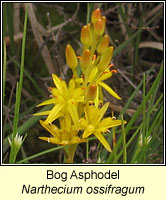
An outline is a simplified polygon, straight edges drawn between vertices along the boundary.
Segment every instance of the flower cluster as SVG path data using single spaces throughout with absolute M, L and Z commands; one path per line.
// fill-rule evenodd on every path
M 46 115 L 47 117 L 44 121 L 40 121 L 41 125 L 51 134 L 51 137 L 41 137 L 39 138 L 48 142 L 66 146 L 67 145 L 76 145 L 79 143 L 86 142 L 86 139 L 93 134 L 103 145 L 111 153 L 111 148 L 104 136 L 103 133 L 107 132 L 109 128 L 116 126 L 121 125 L 122 121 L 114 119 L 114 117 L 108 117 L 104 118 L 104 115 L 109 105 L 108 101 L 105 105 L 102 92 L 102 88 L 104 89 L 114 97 L 118 99 L 121 99 L 112 88 L 103 81 L 110 78 L 115 70 L 111 70 L 112 65 L 110 63 L 113 52 L 113 47 L 109 45 L 109 35 L 104 35 L 106 23 L 106 17 L 101 15 L 101 9 L 95 9 L 92 14 L 90 23 L 82 27 L 81 32 L 80 40 L 82 44 L 82 56 L 76 56 L 75 52 L 71 45 L 67 44 L 65 53 L 67 64 L 73 73 L 72 77 L 67 86 L 66 82 L 54 74 L 52 76 L 55 87 L 49 88 L 51 95 L 51 99 L 44 101 L 37 106 L 42 106 L 50 104 L 54 104 L 51 110 L 38 113 L 34 115 Z M 59 120 L 59 127 L 53 124 L 57 120 Z M 77 75 L 78 67 L 81 71 L 81 75 Z M 70 157 L 69 153 L 68 151 L 68 156 Z

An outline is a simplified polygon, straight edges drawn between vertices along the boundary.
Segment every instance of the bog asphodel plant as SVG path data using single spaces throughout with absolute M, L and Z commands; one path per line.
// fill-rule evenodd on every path
M 45 121 L 40 120 L 41 125 L 51 134 L 51 137 L 39 137 L 43 140 L 52 143 L 64 146 L 65 154 L 64 153 L 65 162 L 72 163 L 77 146 L 80 143 L 86 142 L 89 136 L 94 135 L 109 152 L 111 152 L 111 148 L 104 136 L 104 133 L 108 132 L 109 128 L 121 125 L 122 121 L 120 120 L 116 120 L 115 117 L 108 117 L 104 118 L 105 113 L 110 103 L 104 103 L 104 100 L 102 92 L 102 88 L 106 90 L 112 96 L 117 99 L 121 99 L 117 93 L 109 86 L 104 81 L 109 78 L 110 78 L 115 70 L 111 70 L 111 62 L 113 51 L 113 46 L 109 46 L 109 35 L 104 35 L 106 23 L 106 17 L 101 15 L 101 9 L 95 9 L 92 14 L 90 23 L 82 27 L 81 31 L 80 40 L 82 44 L 82 55 L 78 57 L 70 44 L 67 45 L 65 55 L 67 64 L 74 74 L 68 84 L 56 75 L 52 73 L 52 77 L 55 87 L 49 89 L 51 93 L 51 99 L 44 101 L 37 106 L 42 106 L 52 104 L 53 106 L 51 110 L 38 113 L 34 115 L 46 115 Z M 76 70 L 79 66 L 81 69 L 81 74 L 79 77 Z M 55 120 L 59 120 L 59 127 L 55 125 Z M 127 123 L 123 120 L 123 124 Z

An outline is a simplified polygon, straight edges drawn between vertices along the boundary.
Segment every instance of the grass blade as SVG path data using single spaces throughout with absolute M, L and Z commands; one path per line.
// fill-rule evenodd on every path
M 4 43 L 3 48 L 4 46 L 3 51 L 4 55 L 3 56 L 3 104 L 4 106 L 5 92 L 5 88 L 6 74 L 6 44 L 4 40 Z
M 11 3 L 6 3 L 6 11 L 7 11 L 6 13 L 7 17 L 7 21 L 9 33 L 10 41 L 11 54 L 14 55 L 15 55 L 15 50 L 14 39 L 14 35 L 13 20 L 13 4 Z
M 13 133 L 12 137 L 11 150 L 10 154 L 9 163 L 14 163 L 16 158 L 16 156 L 13 156 L 14 146 L 14 139 L 16 136 L 18 128 L 19 111 L 20 107 L 21 98 L 21 94 L 23 81 L 24 65 L 25 49 L 26 34 L 27 26 L 27 21 L 28 7 L 26 7 L 25 18 L 23 34 L 22 50 L 21 55 L 21 62 L 20 77 L 19 84 L 17 84 L 16 97 L 15 111 L 14 118 L 14 122 Z
M 126 164 L 127 162 L 127 157 L 126 144 L 126 138 L 124 126 L 123 119 L 123 115 L 121 115 L 121 119 L 122 125 L 121 124 L 123 138 L 123 163 Z
M 163 64 L 162 62 L 160 70 L 156 78 L 147 94 L 145 98 L 144 103 L 146 103 L 147 102 L 154 91 L 158 86 L 160 82 L 161 76 L 162 78 L 163 68 Z M 143 106 L 143 102 L 142 101 L 141 105 L 140 105 L 135 113 L 127 124 L 125 129 L 126 135 L 127 136 L 133 125 L 136 120 L 140 114 L 142 110 Z M 122 135 L 121 135 L 117 143 L 117 149 L 120 149 L 120 147 L 123 141 L 123 139 Z M 114 149 L 111 155 L 110 153 L 110 155 L 107 159 L 106 163 L 112 163 L 113 159 L 113 157 Z
M 64 146 L 57 146 L 59 147 L 52 148 L 41 152 L 26 158 L 22 160 L 17 162 L 17 164 L 20 164 L 28 161 L 35 158 L 46 154 L 49 153 L 59 150 L 64 148 Z

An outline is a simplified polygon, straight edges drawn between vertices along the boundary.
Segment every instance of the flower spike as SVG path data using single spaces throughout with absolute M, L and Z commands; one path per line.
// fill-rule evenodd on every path
M 65 162 L 73 162 L 74 154 L 79 143 L 86 142 L 87 138 L 93 135 L 98 139 L 101 144 L 105 147 L 107 151 L 111 152 L 112 150 L 104 135 L 106 133 L 108 133 L 108 129 L 126 123 L 126 120 L 117 120 L 113 117 L 105 117 L 105 114 L 109 106 L 109 102 L 104 103 L 103 89 L 115 98 L 120 100 L 121 98 L 111 87 L 104 82 L 106 80 L 112 77 L 113 73 L 118 71 L 111 68 L 111 61 L 113 53 L 113 46 L 109 46 L 110 40 L 109 35 L 105 35 L 106 17 L 102 15 L 101 11 L 98 7 L 91 15 L 91 23 L 84 25 L 81 30 L 80 37 L 81 45 L 82 43 L 81 55 L 77 56 L 72 46 L 68 44 L 66 47 L 65 55 L 67 64 L 72 71 L 72 77 L 67 83 L 55 74 L 52 75 L 53 82 L 55 86 L 49 88 L 50 95 L 50 99 L 46 100 L 36 107 L 52 104 L 52 109 L 37 113 L 34 115 L 46 115 L 45 121 L 40 120 L 40 124 L 52 135 L 49 137 L 39 137 L 40 139 L 54 144 L 63 145 L 65 153 L 64 158 Z

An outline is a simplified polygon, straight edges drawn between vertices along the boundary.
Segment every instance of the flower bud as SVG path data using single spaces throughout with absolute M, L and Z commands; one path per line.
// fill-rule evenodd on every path
M 92 61 L 91 56 L 91 51 L 88 49 L 87 49 L 83 51 L 81 62 L 81 66 L 85 69 L 90 65 Z
M 104 35 L 99 44 L 98 43 L 97 51 L 99 54 L 103 54 L 107 51 L 109 44 L 109 36 L 108 35 Z
M 94 10 L 91 16 L 91 21 L 94 25 L 95 24 L 97 20 L 101 18 L 101 11 L 98 7 L 96 10 Z
M 77 67 L 78 63 L 76 55 L 72 47 L 70 46 L 72 45 L 67 45 L 66 48 L 66 60 L 67 64 L 71 69 L 75 69 Z
M 89 85 L 87 89 L 86 95 L 86 99 L 89 101 L 93 101 L 96 97 L 97 91 L 97 86 L 94 84 L 90 85 Z
M 92 43 L 92 37 L 90 28 L 90 24 L 83 26 L 83 28 L 81 30 L 81 38 L 80 39 L 82 44 L 88 48 Z
M 104 25 L 104 31 L 105 29 L 106 21 L 106 17 L 104 16 L 101 17 L 101 18 Z
M 98 19 L 96 22 L 95 24 L 94 22 L 94 33 L 98 36 L 104 35 L 103 34 L 105 30 L 106 19 L 103 15 L 102 18 Z
M 99 70 L 100 71 L 104 71 L 108 66 L 108 65 L 112 58 L 113 50 L 113 46 L 110 46 L 102 57 L 98 65 L 97 66 Z

